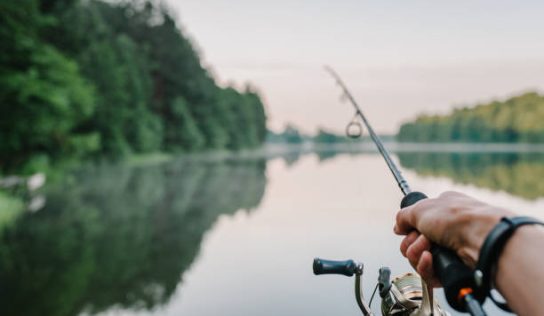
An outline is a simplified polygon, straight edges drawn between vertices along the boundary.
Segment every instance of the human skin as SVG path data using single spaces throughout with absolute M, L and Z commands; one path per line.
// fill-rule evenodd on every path
M 516 216 L 514 212 L 487 204 L 460 193 L 454 192 L 445 192 L 438 197 L 422 200 L 411 206 L 405 208 L 398 212 L 394 230 L 396 234 L 405 235 L 399 247 L 402 253 L 421 276 L 432 286 L 437 287 L 441 284 L 434 275 L 432 265 L 432 256 L 430 252 L 431 242 L 454 250 L 464 263 L 473 269 L 478 259 L 480 249 L 487 235 L 503 216 Z M 544 282 L 544 230 L 541 226 L 529 225 L 520 227 L 507 242 L 499 259 L 495 276 L 495 284 L 500 293 L 504 296 L 511 308 L 519 315 L 544 315 L 544 305 L 540 302 L 544 295 L 541 287 Z

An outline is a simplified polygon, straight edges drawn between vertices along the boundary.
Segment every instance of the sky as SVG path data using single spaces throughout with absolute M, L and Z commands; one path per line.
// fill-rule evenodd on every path
M 544 91 L 544 1 L 495 1 L 459 0 L 453 1 L 331 0 L 166 0 L 176 13 L 184 32 L 191 37 L 205 64 L 222 85 L 231 84 L 241 88 L 247 81 L 258 88 L 265 101 L 271 130 L 279 130 L 290 122 L 311 134 L 319 127 L 340 132 L 353 117 L 352 105 L 340 101 L 340 90 L 322 67 L 328 65 L 335 68 L 350 88 L 377 132 L 394 134 L 400 125 L 422 113 L 446 113 L 454 107 L 469 106 L 496 99 L 503 99 L 529 90 Z

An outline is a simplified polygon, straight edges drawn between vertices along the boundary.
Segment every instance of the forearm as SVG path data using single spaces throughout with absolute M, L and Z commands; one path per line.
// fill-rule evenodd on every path
M 514 234 L 506 244 L 499 259 L 496 277 L 496 282 L 497 288 L 506 299 L 509 305 L 514 311 L 520 315 L 544 315 L 544 294 L 543 290 L 544 284 L 544 228 L 540 226 L 528 226 L 520 227 Z

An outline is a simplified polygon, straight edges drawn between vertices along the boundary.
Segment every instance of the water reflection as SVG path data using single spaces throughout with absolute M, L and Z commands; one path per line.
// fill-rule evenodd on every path
M 266 184 L 264 160 L 197 163 L 185 161 L 145 167 L 102 166 L 76 171 L 65 177 L 63 183 L 51 184 L 46 190 L 47 204 L 36 214 L 26 213 L 1 233 L 0 245 L 0 315 L 73 315 L 83 312 L 94 314 L 113 306 L 131 309 L 148 309 L 167 302 L 180 282 L 181 277 L 197 256 L 203 236 L 221 214 L 231 214 L 241 209 L 251 211 L 260 203 Z
M 544 196 L 544 184 L 541 180 L 544 176 L 544 154 L 540 153 L 474 153 L 426 152 L 404 153 L 400 152 L 398 156 L 402 167 L 415 170 L 419 175 L 428 176 L 444 176 L 462 184 L 468 184 L 497 191 L 504 191 L 523 198 L 532 200 Z
M 394 153 L 398 156 L 402 168 L 415 170 L 419 176 L 434 176 L 447 177 L 460 184 L 471 185 L 496 191 L 503 191 L 522 198 L 533 200 L 544 196 L 544 184 L 541 180 L 544 176 L 544 155 L 543 151 L 493 152 L 481 151 L 475 152 L 467 151 L 453 152 L 448 150 L 444 151 L 406 151 L 400 150 Z M 358 156 L 363 155 L 378 155 L 378 153 L 355 149 L 345 148 L 341 151 L 325 147 L 313 152 L 321 163 L 330 160 L 340 155 Z
M 311 275 L 311 259 L 316 256 L 344 259 L 352 257 L 364 261 L 369 272 L 366 292 L 372 290 L 376 270 L 383 265 L 391 266 L 395 273 L 410 271 L 409 266 L 397 250 L 399 238 L 390 232 L 401 195 L 381 157 L 376 152 L 321 150 L 316 152 L 296 151 L 276 155 L 273 161 L 257 158 L 242 160 L 177 161 L 164 164 L 133 167 L 123 166 L 100 166 L 78 170 L 62 177 L 63 182 L 51 181 L 41 193 L 47 198 L 44 208 L 35 213 L 26 212 L 0 232 L 0 315 L 75 315 L 79 314 L 154 315 L 357 315 L 358 311 L 352 297 L 351 281 L 335 278 L 316 278 Z M 544 195 L 544 190 L 539 180 L 544 173 L 543 154 L 437 153 L 397 153 L 402 166 L 426 177 L 410 175 L 411 184 L 434 196 L 445 189 L 456 189 L 478 197 L 482 190 L 448 183 L 444 188 L 434 176 L 447 176 L 458 182 L 504 191 L 531 199 Z M 500 205 L 539 214 L 543 201 L 531 202 L 485 191 L 489 201 L 501 200 Z

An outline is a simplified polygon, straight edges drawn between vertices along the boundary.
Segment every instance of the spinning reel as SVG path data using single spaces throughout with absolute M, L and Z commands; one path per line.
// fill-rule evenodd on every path
M 391 270 L 387 267 L 383 267 L 379 269 L 378 281 L 368 305 L 365 301 L 362 288 L 363 264 L 352 260 L 340 261 L 327 260 L 316 258 L 313 263 L 313 271 L 315 275 L 332 274 L 344 275 L 350 277 L 355 275 L 355 297 L 358 305 L 364 316 L 374 316 L 370 308 L 372 301 L 377 289 L 381 298 L 381 315 L 386 316 L 449 316 L 449 313 L 443 310 L 436 300 L 432 299 L 430 293 L 433 289 L 428 289 L 425 282 L 416 274 L 412 273 L 408 273 L 395 277 L 391 281 Z

